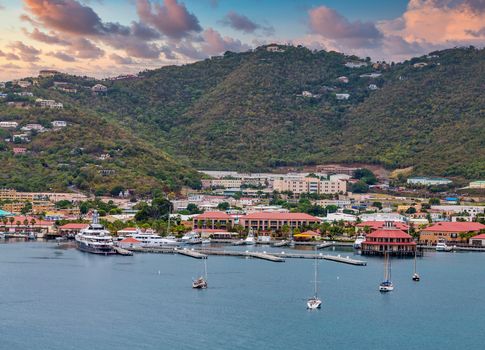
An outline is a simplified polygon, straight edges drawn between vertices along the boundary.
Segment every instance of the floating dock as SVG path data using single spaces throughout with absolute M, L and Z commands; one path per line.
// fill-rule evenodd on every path
M 264 253 L 254 252 L 246 252 L 248 253 L 244 253 L 248 256 L 255 258 L 266 260 L 274 262 L 284 262 L 285 260 L 284 258 L 274 255 Z
M 324 254 L 323 259 L 332 261 L 337 262 L 354 265 L 361 266 L 366 266 L 368 262 L 360 260 L 352 259 L 348 256 L 347 257 L 343 257 L 339 255 L 338 256 L 330 255 L 325 255 Z
M 194 258 L 199 259 L 207 259 L 208 256 L 205 254 L 199 253 L 201 252 L 194 250 L 182 249 L 178 249 L 173 251 L 176 252 L 176 253 Z
M 117 254 L 125 256 L 132 256 L 133 254 L 133 252 L 122 248 L 120 247 L 114 246 L 113 248 L 116 252 Z
M 316 245 L 316 249 L 322 249 L 333 246 L 333 244 L 328 242 L 324 243 Z

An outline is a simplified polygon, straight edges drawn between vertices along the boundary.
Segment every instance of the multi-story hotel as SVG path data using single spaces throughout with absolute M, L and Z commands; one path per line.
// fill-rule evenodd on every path
M 238 224 L 247 230 L 251 229 L 257 231 L 265 232 L 281 230 L 285 225 L 291 229 L 309 227 L 322 221 L 316 217 L 303 213 L 260 212 L 256 212 L 245 215 L 230 215 L 224 212 L 206 212 L 194 218 L 193 223 L 193 230 L 206 232 L 213 231 L 226 231 Z
M 291 192 L 296 195 L 304 193 L 331 194 L 340 193 L 345 193 L 347 190 L 346 182 L 341 180 L 328 180 L 310 176 L 304 177 L 296 176 L 294 177 L 283 177 L 279 179 L 275 179 L 273 183 L 273 190 L 280 192 Z

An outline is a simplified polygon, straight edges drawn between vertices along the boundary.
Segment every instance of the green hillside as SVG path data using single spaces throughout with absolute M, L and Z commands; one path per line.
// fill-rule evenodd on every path
M 20 122 L 61 119 L 70 121 L 70 126 L 63 131 L 39 134 L 26 147 L 33 152 L 23 156 L 12 156 L 10 151 L 0 153 L 1 160 L 10 164 L 0 177 L 0 185 L 14 185 L 21 188 L 64 187 L 68 185 L 105 190 L 118 185 L 126 188 L 139 187 L 142 192 L 157 186 L 178 190 L 182 185 L 198 186 L 198 176 L 192 168 L 231 169 L 261 171 L 287 165 L 308 165 L 332 162 L 381 164 L 389 169 L 414 166 L 414 174 L 448 176 L 463 180 L 485 178 L 485 50 L 466 48 L 445 50 L 397 64 L 373 67 L 371 61 L 334 52 L 312 51 L 303 47 L 280 46 L 282 52 L 268 52 L 264 46 L 247 53 L 227 53 L 223 56 L 181 66 L 171 66 L 140 73 L 139 78 L 104 81 L 65 75 L 39 79 L 37 85 L 29 89 L 37 97 L 54 99 L 65 104 L 64 112 L 45 111 L 33 108 L 27 110 L 9 107 L 0 102 L 0 115 L 10 118 L 20 118 Z M 54 89 L 54 82 L 66 82 L 77 89 L 75 94 Z M 107 94 L 93 95 L 90 88 L 98 82 L 108 87 Z M 348 62 L 368 62 L 366 66 L 358 68 L 345 67 Z M 100 168 L 113 168 L 114 174 L 100 175 Z M 102 161 L 96 158 L 102 153 L 110 153 L 113 157 Z M 348 99 L 337 100 L 337 94 L 350 94 Z M 6 101 L 19 100 L 10 94 Z M 370 72 L 380 76 L 365 77 Z M 85 148 L 81 154 L 76 153 L 79 148 Z M 32 172 L 36 175 L 27 181 Z

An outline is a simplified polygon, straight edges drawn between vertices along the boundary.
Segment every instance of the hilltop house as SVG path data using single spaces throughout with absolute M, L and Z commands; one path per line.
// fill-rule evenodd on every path
M 16 128 L 18 127 L 18 123 L 13 121 L 0 121 L 0 128 Z
M 336 95 L 336 99 L 339 100 L 348 100 L 350 96 L 350 94 L 346 93 L 337 93 Z
M 23 131 L 32 131 L 34 130 L 38 132 L 42 132 L 46 130 L 45 129 L 42 125 L 38 124 L 27 124 L 20 129 Z
M 381 73 L 368 73 L 360 75 L 361 78 L 373 78 L 371 79 L 379 77 L 383 74 Z
M 345 63 L 345 66 L 349 68 L 358 68 L 367 66 L 367 64 L 366 62 L 362 62 L 356 61 L 358 62 L 349 62 Z
M 13 149 L 13 153 L 16 155 L 21 154 L 25 154 L 27 151 L 27 149 L 22 147 L 14 147 Z
M 29 81 L 23 80 L 19 80 L 18 82 L 17 80 L 17 85 L 22 88 L 27 88 L 31 86 L 33 84 Z
M 105 86 L 101 84 L 95 84 L 91 89 L 91 91 L 95 94 L 102 94 L 107 92 L 108 90 L 109 89 Z
M 51 123 L 54 128 L 60 128 L 65 127 L 67 126 L 67 122 L 66 121 L 54 120 L 56 121 L 52 121 Z
M 349 83 L 349 78 L 345 76 L 341 76 L 337 78 L 338 81 L 342 83 Z
M 40 98 L 35 100 L 36 104 L 40 106 L 42 108 L 61 109 L 63 108 L 63 104 L 54 100 L 48 100 L 40 99 Z
M 285 50 L 281 48 L 277 45 L 275 44 L 271 44 L 273 45 L 269 45 L 266 47 L 266 51 L 271 52 L 285 52 Z
M 376 84 L 370 84 L 368 87 L 369 90 L 377 90 L 378 88 Z
M 413 67 L 416 68 L 421 68 L 427 66 L 428 64 L 424 62 L 420 62 L 413 64 Z
M 418 185 L 428 186 L 437 185 L 445 185 L 453 183 L 451 182 L 453 181 L 444 178 L 440 178 L 420 177 L 411 177 L 407 179 L 407 184 Z
M 61 73 L 55 70 L 40 70 L 39 73 L 39 77 L 50 77 L 54 76 L 58 74 L 60 74 Z

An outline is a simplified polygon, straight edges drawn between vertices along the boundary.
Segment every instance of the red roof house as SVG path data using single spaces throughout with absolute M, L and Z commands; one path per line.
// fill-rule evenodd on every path
M 362 255 L 382 255 L 386 252 L 392 255 L 407 256 L 413 256 L 416 249 L 416 243 L 410 235 L 394 226 L 393 223 L 387 223 L 386 226 L 367 235 L 365 240 L 361 245 Z

